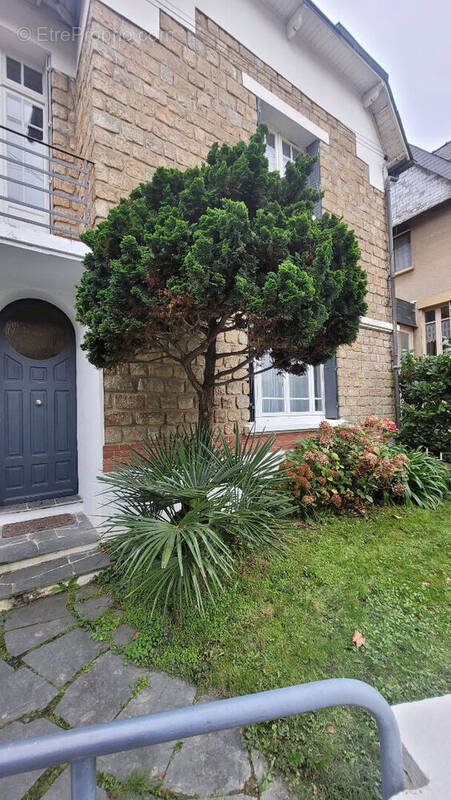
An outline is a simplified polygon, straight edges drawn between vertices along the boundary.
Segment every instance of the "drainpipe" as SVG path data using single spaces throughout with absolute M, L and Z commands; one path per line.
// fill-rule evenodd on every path
M 45 79 L 47 99 L 47 135 L 46 140 L 49 145 L 52 145 L 53 139 L 52 97 L 51 72 L 51 56 L 47 54 L 45 61 Z M 49 174 L 48 181 L 48 188 L 51 192 L 48 196 L 49 229 L 49 233 L 53 233 L 54 219 L 53 210 L 53 188 L 54 182 L 53 177 Z M 52 161 L 47 161 L 49 173 L 53 171 L 53 166 Z M 47 150 L 47 155 L 53 156 L 53 152 L 50 146 Z
M 392 363 L 394 386 L 395 408 L 395 422 L 399 429 L 401 421 L 400 402 L 399 377 L 399 359 L 398 338 L 396 304 L 395 269 L 394 256 L 393 233 L 392 208 L 391 197 L 391 184 L 396 182 L 399 178 L 388 175 L 385 182 L 386 205 L 387 211 L 387 222 L 390 260 L 390 286 L 392 309 L 393 339 L 392 352 Z

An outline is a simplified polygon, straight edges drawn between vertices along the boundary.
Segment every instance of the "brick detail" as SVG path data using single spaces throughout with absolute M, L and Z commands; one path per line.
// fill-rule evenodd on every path
M 121 463 L 126 464 L 133 455 L 135 451 L 142 451 L 142 443 L 137 442 L 128 444 L 113 444 L 105 445 L 103 449 L 103 468 L 104 472 L 110 472 L 117 468 Z M 294 448 L 298 440 L 302 438 L 308 438 L 316 436 L 316 431 L 300 431 L 279 432 L 275 436 L 275 440 L 273 450 L 281 449 L 286 450 Z M 258 434 L 258 438 L 267 438 L 269 435 L 262 434 Z

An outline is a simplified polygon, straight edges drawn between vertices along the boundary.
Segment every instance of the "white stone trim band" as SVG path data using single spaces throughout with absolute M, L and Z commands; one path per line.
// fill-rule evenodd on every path
M 243 86 L 269 105 L 293 121 L 302 128 L 310 133 L 315 139 L 319 139 L 329 145 L 329 137 L 328 133 L 312 122 L 306 117 L 263 86 L 247 74 L 243 72 L 242 76 Z
M 360 318 L 360 327 L 373 330 L 379 330 L 389 332 L 393 332 L 393 323 L 385 321 L 371 318 L 366 316 Z

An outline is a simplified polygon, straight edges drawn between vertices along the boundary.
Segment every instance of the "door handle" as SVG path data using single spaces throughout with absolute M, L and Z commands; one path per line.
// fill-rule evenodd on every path
M 40 399 L 36 399 L 35 403 L 37 406 L 41 406 L 42 404 L 42 400 Z

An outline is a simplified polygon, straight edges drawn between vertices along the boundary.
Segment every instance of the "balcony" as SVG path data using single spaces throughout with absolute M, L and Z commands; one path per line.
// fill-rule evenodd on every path
M 89 160 L 0 124 L 0 217 L 6 219 L 8 226 L 20 228 L 33 226 L 50 234 L 76 239 L 88 227 L 88 174 L 93 164 Z

